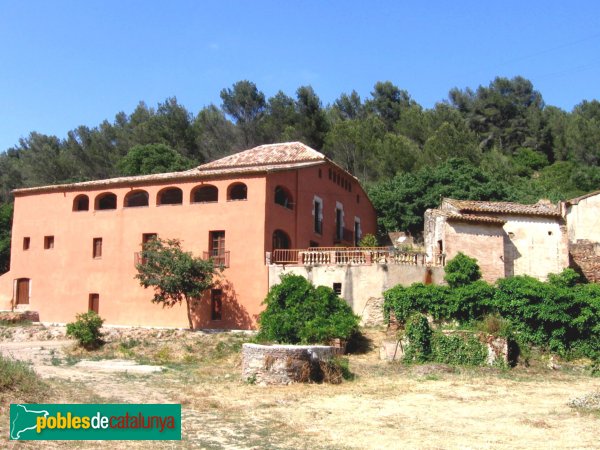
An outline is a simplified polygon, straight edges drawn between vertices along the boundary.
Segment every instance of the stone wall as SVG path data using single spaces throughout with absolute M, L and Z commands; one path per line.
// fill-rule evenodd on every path
M 571 262 L 571 266 L 582 273 L 588 281 L 596 283 L 600 282 L 600 243 L 594 242 L 587 240 L 578 240 L 575 242 L 571 242 L 569 247 Z
M 39 322 L 39 316 L 38 312 L 34 311 L 0 311 L 0 321 L 3 321 L 13 323 L 18 323 L 28 321 L 35 322 Z
M 316 378 L 316 374 L 319 370 L 319 362 L 331 360 L 335 355 L 341 353 L 339 348 L 328 346 L 265 345 L 245 343 L 242 349 L 242 377 L 244 381 L 265 385 L 282 384 L 286 385 L 297 382 L 307 382 Z
M 443 284 L 444 271 L 442 267 L 430 267 L 418 265 L 392 264 L 381 264 L 375 263 L 370 265 L 333 265 L 309 266 L 273 265 L 269 266 L 269 287 L 279 283 L 281 274 L 291 273 L 305 277 L 316 286 L 322 285 L 332 288 L 335 283 L 341 283 L 341 295 L 358 315 L 363 319 L 363 325 L 378 325 L 383 323 L 382 304 L 382 292 L 399 284 L 408 286 L 416 282 Z

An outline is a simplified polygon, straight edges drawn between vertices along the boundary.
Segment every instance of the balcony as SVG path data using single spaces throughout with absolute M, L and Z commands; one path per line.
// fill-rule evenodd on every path
M 203 259 L 206 260 L 211 259 L 216 267 L 220 267 L 227 268 L 230 266 L 230 251 L 225 251 L 220 254 L 215 255 L 210 252 L 204 251 L 203 254 Z
M 306 249 L 277 249 L 267 256 L 267 264 L 298 265 L 304 266 L 321 265 L 359 265 L 382 264 L 417 265 L 423 266 L 427 265 L 442 266 L 445 258 L 435 258 L 431 264 L 426 262 L 426 253 L 401 251 L 397 249 L 388 247 L 314 247 Z

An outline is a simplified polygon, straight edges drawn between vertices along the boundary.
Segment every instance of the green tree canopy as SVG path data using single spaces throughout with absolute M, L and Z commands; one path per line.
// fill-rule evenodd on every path
M 123 175 L 129 176 L 162 173 L 180 171 L 193 167 L 193 162 L 183 156 L 171 148 L 164 144 L 149 144 L 147 145 L 138 145 L 133 147 L 126 156 L 121 159 L 118 163 L 118 168 Z
M 185 301 L 188 320 L 190 329 L 193 329 L 192 312 L 192 301 L 201 297 L 203 293 L 213 285 L 213 280 L 216 274 L 216 270 L 212 260 L 204 260 L 182 250 L 180 241 L 175 239 L 166 240 L 160 239 L 153 239 L 144 244 L 141 254 L 141 263 L 136 265 L 137 273 L 136 277 L 144 288 L 154 287 L 154 296 L 152 301 L 167 307 L 172 307 Z

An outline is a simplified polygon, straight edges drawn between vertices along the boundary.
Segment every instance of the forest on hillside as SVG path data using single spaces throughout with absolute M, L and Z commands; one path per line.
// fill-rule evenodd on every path
M 542 95 L 528 79 L 498 77 L 486 86 L 450 90 L 447 98 L 430 109 L 421 107 L 408 93 L 389 81 L 376 83 L 369 97 L 362 99 L 355 91 L 341 94 L 332 104 L 324 105 L 311 86 L 300 86 L 292 98 L 281 91 L 269 99 L 250 81 L 240 81 L 220 91 L 221 105 L 208 105 L 195 114 L 172 97 L 152 108 L 142 102 L 129 114 L 122 112 L 95 127 L 77 126 L 63 138 L 33 132 L 0 154 L 0 273 L 8 269 L 12 210 L 11 190 L 17 188 L 186 169 L 261 144 L 288 141 L 300 141 L 322 152 L 360 179 L 378 211 L 380 232 L 396 230 L 422 231 L 424 209 L 437 206 L 443 196 L 476 200 L 502 200 L 532 203 L 544 197 L 553 201 L 571 198 L 600 188 L 600 101 L 584 99 L 569 112 L 544 103 Z

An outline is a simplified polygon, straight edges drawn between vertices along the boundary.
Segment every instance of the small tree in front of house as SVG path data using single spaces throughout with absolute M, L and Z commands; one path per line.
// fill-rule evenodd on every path
M 153 287 L 155 291 L 152 302 L 161 304 L 165 307 L 171 307 L 185 301 L 190 329 L 193 329 L 192 314 L 192 307 L 193 299 L 200 298 L 203 293 L 212 286 L 216 270 L 212 260 L 204 260 L 182 250 L 180 241 L 176 239 L 165 240 L 156 238 L 145 243 L 141 255 L 141 263 L 136 265 L 138 272 L 136 277 L 144 288 Z

